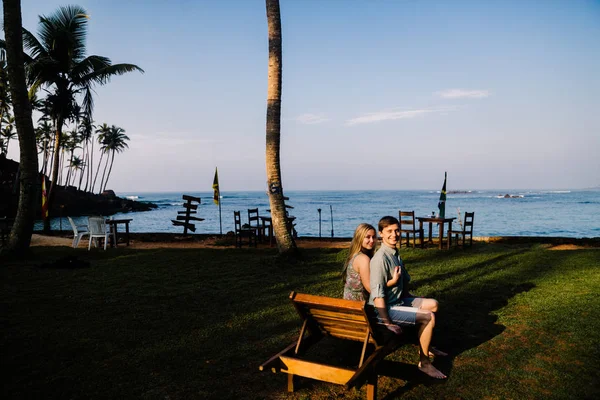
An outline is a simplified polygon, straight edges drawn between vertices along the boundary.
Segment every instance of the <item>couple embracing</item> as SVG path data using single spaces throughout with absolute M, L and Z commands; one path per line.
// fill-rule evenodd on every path
M 376 235 L 375 228 L 368 224 L 360 224 L 355 231 L 342 275 L 344 282 L 344 299 L 361 301 L 367 299 L 376 311 L 380 323 L 396 334 L 401 334 L 401 326 L 417 326 L 418 330 L 420 357 L 419 369 L 433 378 L 446 379 L 445 375 L 431 364 L 429 356 L 443 356 L 447 354 L 430 346 L 435 322 L 435 313 L 438 309 L 438 302 L 433 299 L 416 297 L 408 291 L 409 275 L 396 248 L 399 238 L 399 222 L 395 217 L 387 216 L 379 220 L 378 231 L 382 241 L 381 247 L 375 252 Z

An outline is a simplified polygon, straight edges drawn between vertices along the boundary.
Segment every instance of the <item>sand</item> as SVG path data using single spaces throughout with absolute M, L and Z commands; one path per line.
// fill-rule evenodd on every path
M 174 235 L 162 235 L 159 238 L 153 237 L 149 234 L 142 239 L 131 238 L 129 247 L 133 249 L 179 248 L 183 249 L 196 248 L 234 248 L 233 241 L 231 245 L 223 244 L 223 240 L 214 237 L 210 237 L 199 239 L 196 237 L 185 237 Z M 311 238 L 300 238 L 297 243 L 300 248 L 349 248 L 350 243 L 350 239 L 326 240 L 322 240 Z M 31 246 L 63 246 L 70 247 L 72 244 L 72 237 L 55 236 L 51 236 L 39 234 L 33 234 L 32 239 Z M 84 237 L 80 243 L 78 248 L 85 248 L 88 244 L 88 240 Z M 268 248 L 269 244 L 259 244 L 258 248 Z M 119 243 L 119 247 L 126 247 L 124 243 Z

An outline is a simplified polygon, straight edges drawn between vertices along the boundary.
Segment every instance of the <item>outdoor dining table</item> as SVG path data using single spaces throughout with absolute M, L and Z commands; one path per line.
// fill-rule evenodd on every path
M 268 232 L 269 242 L 270 246 L 273 246 L 273 238 L 272 217 L 268 216 L 259 216 L 259 217 L 261 221 L 263 231 L 266 236 L 267 229 L 269 233 Z M 296 218 L 297 217 L 291 216 L 287 216 L 287 222 L 288 226 L 292 226 L 291 225 Z
M 424 247 L 423 228 L 423 223 L 425 222 L 429 224 L 429 228 L 428 241 L 432 243 L 432 227 L 433 223 L 438 223 L 439 229 L 439 250 L 443 249 L 444 226 L 447 222 L 448 226 L 448 230 L 452 230 L 452 223 L 457 217 L 447 218 L 443 218 L 431 216 L 426 216 L 424 217 L 416 217 L 419 221 L 419 230 L 421 234 L 421 247 Z
M 134 219 L 107 219 L 106 222 L 110 227 L 114 241 L 114 247 L 117 247 L 118 239 L 118 225 L 121 224 L 125 225 L 125 240 L 127 247 L 130 244 L 129 239 L 129 223 Z

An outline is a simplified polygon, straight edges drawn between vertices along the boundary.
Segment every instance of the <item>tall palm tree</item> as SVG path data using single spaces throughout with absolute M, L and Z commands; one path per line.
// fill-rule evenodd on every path
M 80 172 L 83 170 L 84 164 L 83 159 L 78 156 L 73 156 L 70 161 L 70 163 L 68 167 L 70 171 L 71 173 L 72 171 L 72 178 L 74 182 L 75 177 L 77 173 L 78 172 L 82 173 Z M 68 186 L 69 182 L 67 182 Z
M 129 145 L 125 142 L 131 139 L 125 134 L 125 130 L 119 127 L 112 125 L 109 132 L 110 132 L 108 137 L 104 145 L 103 151 L 111 154 L 111 158 L 110 165 L 106 179 L 104 183 L 104 188 L 100 191 L 106 190 L 107 184 L 111 173 L 114 160 L 115 153 L 119 153 L 124 151 Z M 108 165 L 108 158 L 107 163 Z
M 64 142 L 64 150 L 70 153 L 68 165 L 67 167 L 68 169 L 65 185 L 70 185 L 71 177 L 71 173 L 72 169 L 70 167 L 74 158 L 74 154 L 76 149 L 80 148 L 80 138 L 76 129 L 72 129 L 68 134 L 68 138 Z
M 110 133 L 110 127 L 105 123 L 104 123 L 95 130 L 98 135 L 97 140 L 101 147 L 100 158 L 94 179 L 91 186 L 90 191 L 93 193 L 96 182 L 101 165 L 103 157 L 105 153 L 102 151 L 102 147 L 106 139 Z M 102 187 L 102 184 L 99 186 Z
M 93 141 L 94 127 L 93 122 L 88 116 L 84 116 L 79 127 L 79 135 L 83 144 L 83 161 L 84 167 L 80 175 L 80 179 L 78 189 L 81 190 L 82 181 L 85 171 L 86 181 L 84 191 L 87 191 L 88 185 L 91 181 L 92 165 L 93 159 L 91 158 L 93 155 Z M 90 144 L 91 146 L 91 152 L 90 149 Z
M 20 147 L 20 163 L 19 200 L 16 217 L 12 228 L 7 249 L 18 254 L 24 253 L 29 247 L 32 235 L 36 206 L 38 183 L 38 164 L 34 131 L 32 119 L 32 112 L 27 93 L 23 48 L 21 8 L 20 0 L 3 0 L 5 43 L 8 65 L 8 76 Z
M 76 113 L 77 97 L 83 96 L 83 110 L 90 119 L 93 108 L 93 85 L 104 85 L 114 76 L 134 71 L 144 72 L 141 68 L 133 64 L 114 64 L 106 57 L 94 55 L 86 56 L 86 41 L 88 16 L 86 10 L 78 6 L 62 6 L 51 16 L 40 16 L 38 35 L 39 39 L 23 28 L 24 44 L 29 53 L 27 65 L 28 76 L 31 83 L 30 92 L 34 92 L 43 87 L 49 92 L 47 98 L 51 104 L 51 116 L 55 122 L 55 138 L 54 149 L 55 155 L 52 168 L 52 180 L 48 204 L 52 207 L 55 186 L 57 182 L 59 167 L 58 155 L 61 145 L 61 132 L 66 121 Z
M 280 255 L 296 255 L 297 247 L 290 232 L 287 228 L 287 221 L 280 167 L 280 127 L 282 72 L 282 66 L 281 25 L 279 0 L 266 0 L 266 10 L 268 26 L 269 58 L 266 127 L 266 169 L 272 221 L 272 225 Z
M 38 145 L 38 149 L 42 156 L 42 164 L 41 173 L 45 175 L 47 174 L 47 167 L 49 159 L 50 151 L 50 144 L 53 138 L 53 128 L 51 124 L 47 120 L 42 117 L 38 122 L 38 126 L 35 130 L 36 134 L 36 140 Z

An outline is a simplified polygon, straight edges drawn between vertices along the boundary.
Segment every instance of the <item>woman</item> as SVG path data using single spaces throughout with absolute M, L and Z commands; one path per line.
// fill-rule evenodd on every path
M 370 260 L 374 253 L 376 234 L 375 228 L 371 224 L 361 223 L 356 229 L 351 243 L 349 253 L 342 272 L 342 279 L 344 283 L 344 299 L 359 301 L 367 300 L 370 292 Z M 390 287 L 397 283 L 399 276 L 399 268 L 397 268 L 393 277 L 386 283 Z

